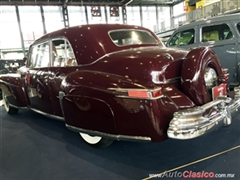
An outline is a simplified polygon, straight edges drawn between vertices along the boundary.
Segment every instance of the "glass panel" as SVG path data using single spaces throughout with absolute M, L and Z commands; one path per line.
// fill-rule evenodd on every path
M 30 63 L 30 67 L 38 68 L 41 67 L 48 67 L 50 65 L 49 52 L 49 46 L 48 42 L 44 43 L 41 44 L 37 45 L 36 45 L 32 47 L 32 51 Z
M 140 11 L 140 7 L 136 6 L 128 6 L 126 7 L 127 15 L 127 24 L 133 25 L 137 25 L 141 26 Z
M 203 27 L 202 30 L 202 42 L 211 41 L 217 41 L 221 40 L 230 39 L 233 37 L 229 27 L 227 24 L 223 24 L 219 25 L 216 25 Z
M 85 7 L 83 6 L 77 7 L 79 6 L 68 6 L 69 21 L 70 25 L 70 26 L 74 26 L 79 25 L 87 24 L 85 12 Z
M 1 51 L 5 49 L 11 49 L 12 51 L 17 48 L 18 49 L 22 49 L 21 42 L 21 40 L 19 30 L 15 8 L 14 6 L 0 6 L 0 49 Z M 21 53 L 21 58 L 23 58 L 23 56 Z M 5 58 L 7 59 L 6 56 Z
M 114 23 L 112 24 L 121 24 L 123 23 L 122 14 L 122 7 L 107 7 L 107 10 L 108 24 Z
M 62 10 L 60 6 L 43 6 L 44 13 L 45 19 L 46 28 L 47 32 L 50 32 L 64 28 L 64 23 L 62 14 Z
M 43 35 L 43 26 L 41 17 L 40 8 L 39 6 L 19 6 L 19 12 L 21 21 L 21 25 L 23 34 L 24 44 L 25 48 L 30 46 L 31 43 Z
M 156 32 L 157 32 L 157 28 L 158 30 L 157 26 L 156 11 L 156 7 L 154 6 L 143 6 L 142 9 L 143 25 L 144 27 L 148 28 L 153 31 Z
M 170 16 L 170 8 L 168 7 L 158 7 L 158 18 L 159 22 L 158 25 L 159 23 L 158 31 L 164 31 L 168 29 L 170 29 L 171 25 Z
M 173 16 L 177 16 L 185 13 L 184 10 L 184 2 L 182 2 L 173 6 Z
M 157 44 L 157 40 L 148 32 L 144 31 L 128 30 L 123 30 L 119 31 L 114 31 L 110 32 L 110 36 L 112 40 L 115 44 L 119 46 L 123 46 L 137 44 Z
M 188 29 L 190 30 L 186 30 L 181 32 L 176 33 L 172 38 L 169 43 L 169 46 L 177 46 L 175 45 L 182 46 L 192 44 L 194 43 L 194 33 L 195 33 L 194 29 Z
M 95 14 L 94 16 L 94 12 L 97 12 L 91 7 L 93 6 L 87 6 L 88 17 L 89 23 L 89 24 L 93 24 L 106 23 L 104 8 L 104 7 L 95 6 L 97 7 L 95 8 L 100 8 L 100 13 L 99 15 Z

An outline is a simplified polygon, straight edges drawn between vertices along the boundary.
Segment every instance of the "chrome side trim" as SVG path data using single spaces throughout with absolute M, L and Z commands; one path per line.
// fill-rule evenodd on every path
M 220 97 L 215 100 L 203 105 L 204 106 L 190 108 L 188 109 L 178 111 L 174 113 L 173 118 L 170 123 L 167 133 L 169 138 L 178 139 L 191 139 L 202 135 L 214 129 L 212 128 L 219 125 L 230 125 L 232 120 L 231 115 L 237 112 L 240 106 L 240 87 L 234 88 L 235 94 L 234 100 L 228 97 Z M 204 115 L 209 108 L 215 108 L 215 113 Z
M 27 110 L 29 108 L 27 107 L 21 107 L 10 104 L 9 105 L 9 106 L 19 109 Z
M 66 124 L 65 125 L 66 127 L 71 130 L 77 132 L 85 133 L 93 136 L 98 136 L 106 138 L 115 140 L 120 141 L 118 140 L 133 141 L 142 141 L 140 142 L 144 141 L 147 142 L 151 141 L 151 138 L 150 137 L 140 136 L 133 136 L 121 135 L 117 135 L 106 133 L 101 132 L 97 131 L 89 130 L 80 128 Z
M 35 112 L 43 115 L 50 118 L 58 120 L 65 122 L 65 119 L 62 117 L 50 114 L 46 113 L 36 109 L 30 107 L 29 109 Z
M 9 106 L 19 109 L 27 110 L 28 109 L 27 105 L 26 107 L 20 107 L 12 104 L 8 102 Z M 2 100 L 1 99 L 1 101 L 2 101 Z
M 159 77 L 161 74 L 161 72 L 157 71 L 152 71 L 151 74 L 152 78 L 152 82 L 156 84 L 167 84 L 180 81 L 181 77 L 177 77 L 169 79 L 163 80 L 165 81 L 161 81 L 160 82 Z
M 166 81 L 161 81 L 157 84 L 167 84 L 179 81 L 181 78 L 182 77 L 175 77 L 175 78 L 164 80 Z

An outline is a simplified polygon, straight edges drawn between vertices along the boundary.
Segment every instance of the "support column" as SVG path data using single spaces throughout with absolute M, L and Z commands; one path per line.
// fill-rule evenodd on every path
M 173 10 L 173 6 L 170 6 L 170 25 L 171 27 L 169 28 L 173 29 L 174 27 L 174 23 Z
M 155 6 L 156 10 L 156 18 L 157 24 L 156 22 L 157 27 L 156 31 L 159 32 L 160 31 L 159 28 L 159 18 L 158 13 L 159 15 L 158 9 L 158 5 Z
M 26 53 L 25 55 L 25 51 L 24 40 L 22 31 L 20 18 L 18 6 L 17 5 L 15 6 L 16 12 L 16 13 L 18 24 L 20 34 L 21 44 L 24 56 L 25 58 Z
M 87 7 L 88 6 L 83 6 L 85 7 L 85 11 L 86 19 L 87 24 L 89 24 L 88 14 Z
M 126 6 L 122 6 L 122 12 L 123 24 L 127 24 L 127 17 Z
M 43 33 L 46 34 L 47 33 L 46 28 L 45 20 L 44 11 L 42 6 L 40 6 L 40 9 L 42 21 L 43 29 Z
M 69 19 L 67 6 L 65 3 L 62 7 L 62 11 L 64 23 L 65 28 L 68 27 L 69 27 Z
M 143 16 L 142 9 L 142 5 L 140 5 L 140 18 L 141 26 L 143 26 Z
M 106 22 L 107 24 L 108 22 L 107 9 L 107 8 L 108 7 L 104 6 L 104 9 Z

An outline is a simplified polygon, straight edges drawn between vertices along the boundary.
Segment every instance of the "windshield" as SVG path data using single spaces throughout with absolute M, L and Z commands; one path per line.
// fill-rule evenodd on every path
M 119 30 L 115 31 L 111 31 L 109 34 L 112 40 L 116 45 L 121 46 L 131 45 L 138 44 L 156 44 L 158 43 L 156 39 L 148 32 L 147 31 L 133 30 Z

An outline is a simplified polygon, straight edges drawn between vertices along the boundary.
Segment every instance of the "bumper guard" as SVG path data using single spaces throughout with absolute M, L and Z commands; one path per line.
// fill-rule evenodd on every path
M 174 113 L 173 118 L 170 123 L 167 133 L 169 138 L 178 139 L 191 139 L 202 135 L 212 130 L 214 126 L 221 124 L 226 126 L 231 124 L 232 118 L 231 118 L 233 113 L 238 111 L 240 104 L 240 87 L 235 87 L 234 89 L 235 95 L 234 99 L 227 97 L 219 97 L 215 100 L 201 106 L 183 110 L 178 111 Z M 206 111 L 211 108 L 215 109 L 214 113 L 207 114 Z

